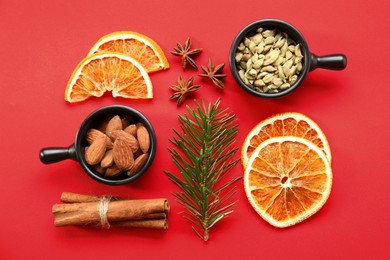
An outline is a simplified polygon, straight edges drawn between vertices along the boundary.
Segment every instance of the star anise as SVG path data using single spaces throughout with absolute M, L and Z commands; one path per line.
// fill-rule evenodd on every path
M 184 102 L 187 97 L 189 93 L 197 91 L 201 86 L 197 85 L 193 85 L 193 83 L 194 77 L 191 77 L 187 82 L 181 77 L 183 76 L 179 76 L 178 81 L 178 85 L 172 85 L 169 87 L 175 91 L 175 93 L 169 98 L 172 99 L 178 99 L 177 102 L 177 106 L 179 106 Z
M 226 74 L 222 74 L 222 71 L 224 67 L 224 63 L 214 66 L 214 65 L 211 58 L 208 59 L 208 64 L 207 69 L 205 66 L 201 66 L 202 70 L 203 70 L 204 74 L 199 74 L 198 76 L 210 78 L 214 84 L 215 85 L 219 88 L 224 89 L 224 85 L 222 81 L 220 80 L 225 77 L 226 77 Z
M 202 50 L 202 48 L 198 48 L 196 49 L 190 50 L 191 45 L 191 41 L 189 37 L 188 37 L 184 45 L 184 47 L 179 43 L 177 43 L 177 48 L 174 48 L 174 51 L 171 51 L 172 54 L 176 56 L 181 56 L 181 61 L 183 69 L 185 69 L 188 62 L 193 68 L 198 69 L 198 67 L 197 65 L 191 56 L 195 55 L 201 52 Z

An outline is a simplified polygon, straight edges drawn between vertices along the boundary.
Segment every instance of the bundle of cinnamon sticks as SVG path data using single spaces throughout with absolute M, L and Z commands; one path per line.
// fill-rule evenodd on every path
M 65 192 L 61 194 L 61 199 L 62 204 L 57 204 L 53 205 L 52 210 L 55 219 L 54 224 L 58 227 L 75 225 L 79 226 L 84 225 L 101 226 L 106 228 L 113 227 L 149 228 L 152 229 L 167 229 L 168 225 L 167 219 L 170 209 L 167 199 L 155 199 L 135 200 L 109 196 L 94 196 Z

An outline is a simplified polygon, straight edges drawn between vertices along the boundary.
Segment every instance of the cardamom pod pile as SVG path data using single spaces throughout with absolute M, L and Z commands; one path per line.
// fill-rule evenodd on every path
M 293 85 L 297 80 L 299 75 L 303 68 L 304 57 L 301 50 L 301 44 L 291 39 L 287 33 L 274 29 L 266 29 L 261 27 L 256 30 L 256 33 L 246 38 L 238 45 L 235 57 L 239 75 L 245 84 L 256 91 L 263 93 L 277 93 L 287 89 Z

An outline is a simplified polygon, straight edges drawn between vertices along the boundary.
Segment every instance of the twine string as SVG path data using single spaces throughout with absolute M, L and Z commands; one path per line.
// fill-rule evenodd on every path
M 102 196 L 100 199 L 99 207 L 100 223 L 101 227 L 104 228 L 109 229 L 110 227 L 107 216 L 108 208 L 110 202 L 112 198 L 112 196 Z

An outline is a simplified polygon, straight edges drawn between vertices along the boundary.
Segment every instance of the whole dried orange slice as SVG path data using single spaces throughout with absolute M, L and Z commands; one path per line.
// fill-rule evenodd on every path
M 137 61 L 130 57 L 119 53 L 111 53 L 107 52 L 90 55 L 83 59 L 77 66 L 73 72 L 68 82 L 65 92 L 65 100 L 72 103 L 82 101 L 92 96 L 99 97 L 103 95 L 105 91 L 111 91 L 114 97 L 145 99 L 153 97 L 153 91 L 152 84 L 147 72 Z
M 302 138 L 289 136 L 277 137 L 270 138 L 260 144 L 253 153 L 246 168 L 244 176 L 244 184 L 246 195 L 250 203 L 259 215 L 265 220 L 273 226 L 281 228 L 291 226 L 306 219 L 318 211 L 328 199 L 331 190 L 332 182 L 332 173 L 330 165 L 324 153 L 315 144 Z
M 292 136 L 301 137 L 310 141 L 319 147 L 326 155 L 329 162 L 331 162 L 331 153 L 329 145 L 325 135 L 318 125 L 310 118 L 300 113 L 294 112 L 283 113 L 274 115 L 262 121 L 251 130 L 247 136 L 242 146 L 241 153 L 241 162 L 244 168 L 245 168 L 250 157 L 253 152 L 257 147 L 260 144 L 264 141 L 272 137 L 285 136 Z
M 165 55 L 161 48 L 155 41 L 148 37 L 142 34 L 136 32 L 128 31 L 121 31 L 119 32 L 115 32 L 105 35 L 98 40 L 94 45 L 89 52 L 89 55 L 94 53 L 101 52 L 117 52 L 125 54 L 133 58 L 139 62 L 145 69 L 148 73 L 160 70 L 169 68 L 169 64 Z

